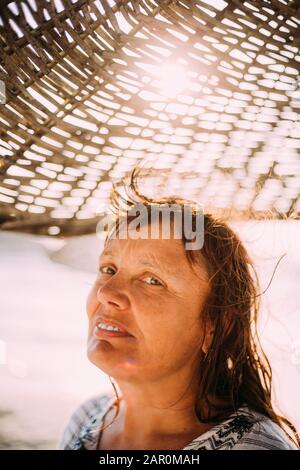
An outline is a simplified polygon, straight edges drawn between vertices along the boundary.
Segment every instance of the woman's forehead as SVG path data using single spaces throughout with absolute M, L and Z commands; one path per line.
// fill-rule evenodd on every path
M 142 239 L 161 239 L 165 240 L 176 239 L 182 240 L 182 229 L 181 225 L 177 223 L 175 224 L 169 216 L 161 219 L 152 220 L 135 218 L 131 219 L 121 219 L 118 229 L 119 238 Z
M 199 263 L 192 267 L 187 257 L 182 240 L 172 239 L 168 240 L 164 239 L 116 239 L 108 240 L 99 258 L 109 257 L 129 264 L 134 263 L 142 264 L 154 268 L 159 268 L 170 274 L 178 274 L 179 270 L 184 275 L 202 277 L 207 278 L 205 267 L 200 254 L 199 258 Z
M 124 239 L 115 238 L 107 241 L 102 253 L 102 255 L 119 255 L 126 254 L 126 256 L 149 255 L 155 258 L 155 257 L 159 256 L 160 259 L 167 259 L 175 255 L 185 258 L 186 257 L 183 245 L 182 240 L 170 239 L 171 240 L 161 239 L 141 239 L 143 238 L 134 239 L 130 238 Z

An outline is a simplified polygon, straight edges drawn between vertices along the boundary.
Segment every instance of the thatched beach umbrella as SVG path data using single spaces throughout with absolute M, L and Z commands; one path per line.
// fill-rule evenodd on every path
M 130 1 L 94 0 L 2 0 L 0 8 L 0 222 L 1 228 L 54 235 L 87 233 L 94 230 L 98 215 L 106 206 L 112 181 L 124 178 L 137 163 L 146 160 L 152 167 L 162 171 L 150 182 L 157 193 L 167 190 L 224 210 L 229 208 L 235 214 L 255 216 L 273 210 L 280 217 L 299 213 L 300 162 L 300 113 L 300 3 L 287 0 L 230 0 L 176 1 L 134 0 Z

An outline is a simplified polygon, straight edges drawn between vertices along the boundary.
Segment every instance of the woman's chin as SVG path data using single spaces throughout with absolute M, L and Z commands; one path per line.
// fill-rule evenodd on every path
M 88 350 L 87 354 L 88 360 L 92 363 L 103 372 L 107 374 L 116 379 L 118 378 L 123 379 L 134 378 L 134 376 L 140 376 L 136 362 L 132 358 L 121 356 L 120 352 L 112 351 L 112 348 L 106 347 L 104 346 L 103 348 L 91 349 Z M 111 352 L 108 356 L 107 352 Z

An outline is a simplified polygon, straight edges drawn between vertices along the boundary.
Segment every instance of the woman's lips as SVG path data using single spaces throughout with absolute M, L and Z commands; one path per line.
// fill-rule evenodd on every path
M 97 317 L 95 322 L 95 326 L 99 326 L 102 324 L 106 326 L 110 326 L 117 327 L 120 333 L 127 335 L 133 336 L 121 323 L 113 319 L 107 318 L 103 316 L 99 316 L 101 317 Z M 107 330 L 110 331 L 112 330 Z
M 131 335 L 127 333 L 114 331 L 110 330 L 111 331 L 98 328 L 98 326 L 95 326 L 94 331 L 94 336 L 98 338 L 108 337 L 131 338 L 135 338 Z

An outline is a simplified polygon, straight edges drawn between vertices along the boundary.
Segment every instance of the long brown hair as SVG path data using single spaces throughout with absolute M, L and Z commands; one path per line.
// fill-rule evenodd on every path
M 211 289 L 202 314 L 205 326 L 208 322 L 214 326 L 213 338 L 207 353 L 199 355 L 199 372 L 201 379 L 199 383 L 198 395 L 195 410 L 201 422 L 218 423 L 227 417 L 229 413 L 245 404 L 251 409 L 269 418 L 280 426 L 291 440 L 300 448 L 300 438 L 293 424 L 286 418 L 277 414 L 272 405 L 271 389 L 272 381 L 272 369 L 258 337 L 257 324 L 260 307 L 260 291 L 258 275 L 248 253 L 237 234 L 231 229 L 222 216 L 205 211 L 203 215 L 204 219 L 204 243 L 201 250 L 186 250 L 186 255 L 192 267 L 204 262 L 208 275 Z M 126 196 L 122 195 L 115 184 L 111 195 L 111 208 L 119 215 L 113 230 L 119 230 L 122 219 L 130 222 L 135 216 L 130 215 L 130 209 L 140 204 L 147 208 L 150 217 L 150 209 L 157 205 L 190 205 L 195 216 L 193 202 L 176 196 L 170 197 L 153 198 L 144 195 L 139 191 L 137 181 L 141 168 L 137 166 L 130 174 L 128 184 L 125 188 Z M 117 415 L 119 408 L 119 398 L 114 385 L 116 395 Z M 183 243 L 187 241 L 183 229 L 182 234 Z M 106 237 L 105 244 L 109 240 L 112 231 Z M 195 221 L 193 217 L 193 230 L 195 230 Z M 226 404 L 221 406 L 215 404 L 221 402 Z M 123 203 L 123 216 L 121 210 Z

